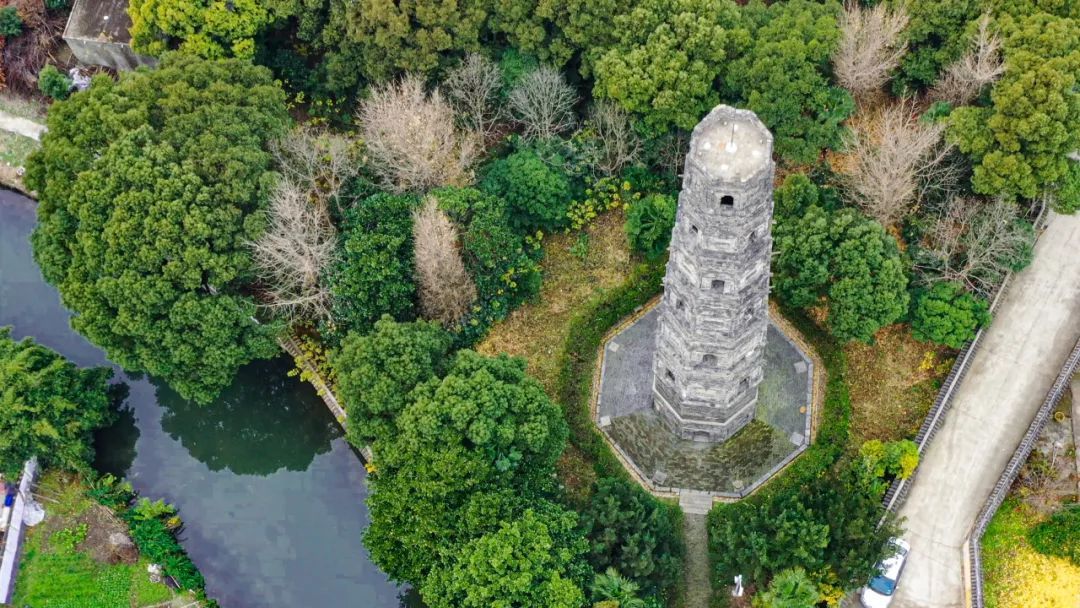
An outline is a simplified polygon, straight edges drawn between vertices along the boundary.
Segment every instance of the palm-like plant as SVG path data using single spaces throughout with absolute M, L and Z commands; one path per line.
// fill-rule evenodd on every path
M 596 575 L 592 587 L 593 599 L 598 602 L 605 601 L 616 601 L 618 608 L 646 608 L 646 602 L 637 596 L 639 588 L 637 583 L 621 575 L 613 568 L 608 568 L 605 572 Z
M 767 590 L 758 595 L 754 600 L 753 604 L 754 608 L 813 608 L 819 600 L 820 596 L 815 585 L 809 578 L 803 568 L 796 567 L 779 572 L 774 577 Z

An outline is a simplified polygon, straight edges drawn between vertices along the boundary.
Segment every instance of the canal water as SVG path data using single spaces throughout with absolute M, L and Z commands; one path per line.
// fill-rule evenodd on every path
M 207 579 L 208 593 L 226 608 L 397 608 L 399 591 L 370 561 L 360 539 L 367 523 L 365 471 L 358 457 L 342 438 L 342 431 L 310 386 L 286 375 L 291 363 L 282 358 L 247 365 L 218 400 L 204 408 L 186 401 L 159 381 L 140 375 L 115 373 L 130 389 L 120 421 L 97 436 L 98 468 L 127 476 L 142 495 L 176 504 L 186 524 L 182 543 Z M 81 365 L 111 365 L 102 352 L 72 330 L 56 290 L 45 282 L 32 258 L 28 237 L 35 223 L 34 202 L 0 188 L 0 326 L 12 325 L 14 338 L 30 336 Z

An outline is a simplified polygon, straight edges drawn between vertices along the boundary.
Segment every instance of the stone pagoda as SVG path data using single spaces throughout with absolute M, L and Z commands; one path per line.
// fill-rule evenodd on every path
M 658 317 L 652 386 L 653 406 L 667 426 L 680 438 L 712 442 L 724 441 L 752 420 L 764 371 L 768 313 L 774 164 L 771 158 L 772 136 L 753 112 L 722 105 L 713 109 L 693 130 L 685 168 Z

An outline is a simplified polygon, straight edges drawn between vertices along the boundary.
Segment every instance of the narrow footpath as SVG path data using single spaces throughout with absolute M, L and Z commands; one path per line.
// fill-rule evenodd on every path
M 1015 276 L 999 307 L 941 428 L 923 458 L 909 496 L 900 513 L 908 530 L 905 536 L 912 545 L 909 561 L 899 584 L 893 608 L 951 608 L 963 606 L 962 546 L 981 508 L 1028 427 L 1080 334 L 1080 215 L 1062 216 L 1052 213 L 1049 225 L 1037 244 L 1033 265 Z
M 39 141 L 42 134 L 46 129 L 45 125 L 35 122 L 31 120 L 15 116 L 0 110 L 0 129 Z

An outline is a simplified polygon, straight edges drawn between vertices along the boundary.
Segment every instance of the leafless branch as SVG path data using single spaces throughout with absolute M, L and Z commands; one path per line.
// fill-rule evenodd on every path
M 840 22 L 842 34 L 840 43 L 833 57 L 834 72 L 840 84 L 859 97 L 878 90 L 886 83 L 906 51 L 906 45 L 901 36 L 908 23 L 908 16 L 902 4 L 892 7 L 882 3 L 872 8 L 864 8 L 857 2 L 853 0 L 848 2 Z
M 251 245 L 255 269 L 264 287 L 263 299 L 265 305 L 279 315 L 291 321 L 329 319 L 331 294 L 321 278 L 335 258 L 336 233 L 324 205 L 318 203 L 300 186 L 286 179 L 281 179 L 271 194 L 268 229 Z
M 961 105 L 969 103 L 975 99 L 985 87 L 998 79 L 1004 72 L 1005 68 L 1001 55 L 1001 40 L 990 28 L 990 15 L 984 14 L 978 24 L 978 30 L 970 48 L 960 59 L 946 67 L 941 77 L 929 93 L 932 100 L 939 101 L 947 101 L 954 105 Z
M 607 176 L 616 175 L 625 167 L 637 159 L 641 149 L 640 139 L 632 127 L 627 112 L 617 105 L 608 101 L 598 100 L 590 110 L 589 121 L 600 143 L 600 157 L 596 166 Z
M 476 288 L 465 268 L 458 247 L 458 235 L 456 227 L 438 207 L 436 199 L 430 195 L 413 215 L 414 254 L 421 309 L 425 318 L 438 321 L 445 326 L 451 326 L 463 318 L 476 298 Z
M 952 169 L 944 163 L 951 147 L 943 140 L 944 124 L 920 122 L 912 103 L 901 102 L 885 108 L 864 127 L 852 131 L 848 143 L 848 151 L 852 160 L 850 172 L 845 176 L 850 198 L 868 214 L 885 226 L 890 226 L 906 214 L 919 199 L 920 185 L 928 183 L 927 176 Z
M 547 139 L 573 128 L 575 124 L 573 108 L 577 101 L 577 97 L 573 89 L 565 80 L 559 71 L 549 66 L 541 66 L 523 77 L 512 90 L 509 97 L 509 105 L 514 118 L 523 128 L 525 139 Z
M 1000 199 L 986 201 L 972 198 L 954 197 L 949 202 L 929 232 L 915 264 L 932 281 L 947 281 L 958 282 L 970 290 L 988 297 L 1026 249 L 1032 245 L 1031 232 L 1022 228 L 1016 204 Z
M 359 173 L 361 164 L 355 143 L 342 136 L 302 125 L 271 145 L 271 150 L 278 170 L 288 182 L 313 196 L 323 206 L 334 205 L 340 213 L 343 209 L 341 194 L 342 188 Z
M 502 77 L 498 66 L 486 56 L 478 53 L 469 53 L 458 67 L 450 72 L 444 83 L 447 94 L 468 128 L 479 135 L 484 141 L 488 141 L 498 130 L 498 126 L 507 116 L 499 96 L 502 83 Z
M 480 150 L 476 136 L 456 128 L 454 111 L 436 88 L 430 95 L 425 93 L 423 82 L 415 76 L 407 76 L 396 83 L 375 87 L 370 97 L 363 101 L 357 115 L 372 169 L 387 189 L 396 192 L 423 192 L 439 186 L 451 185 L 464 186 L 473 180 L 471 168 Z

